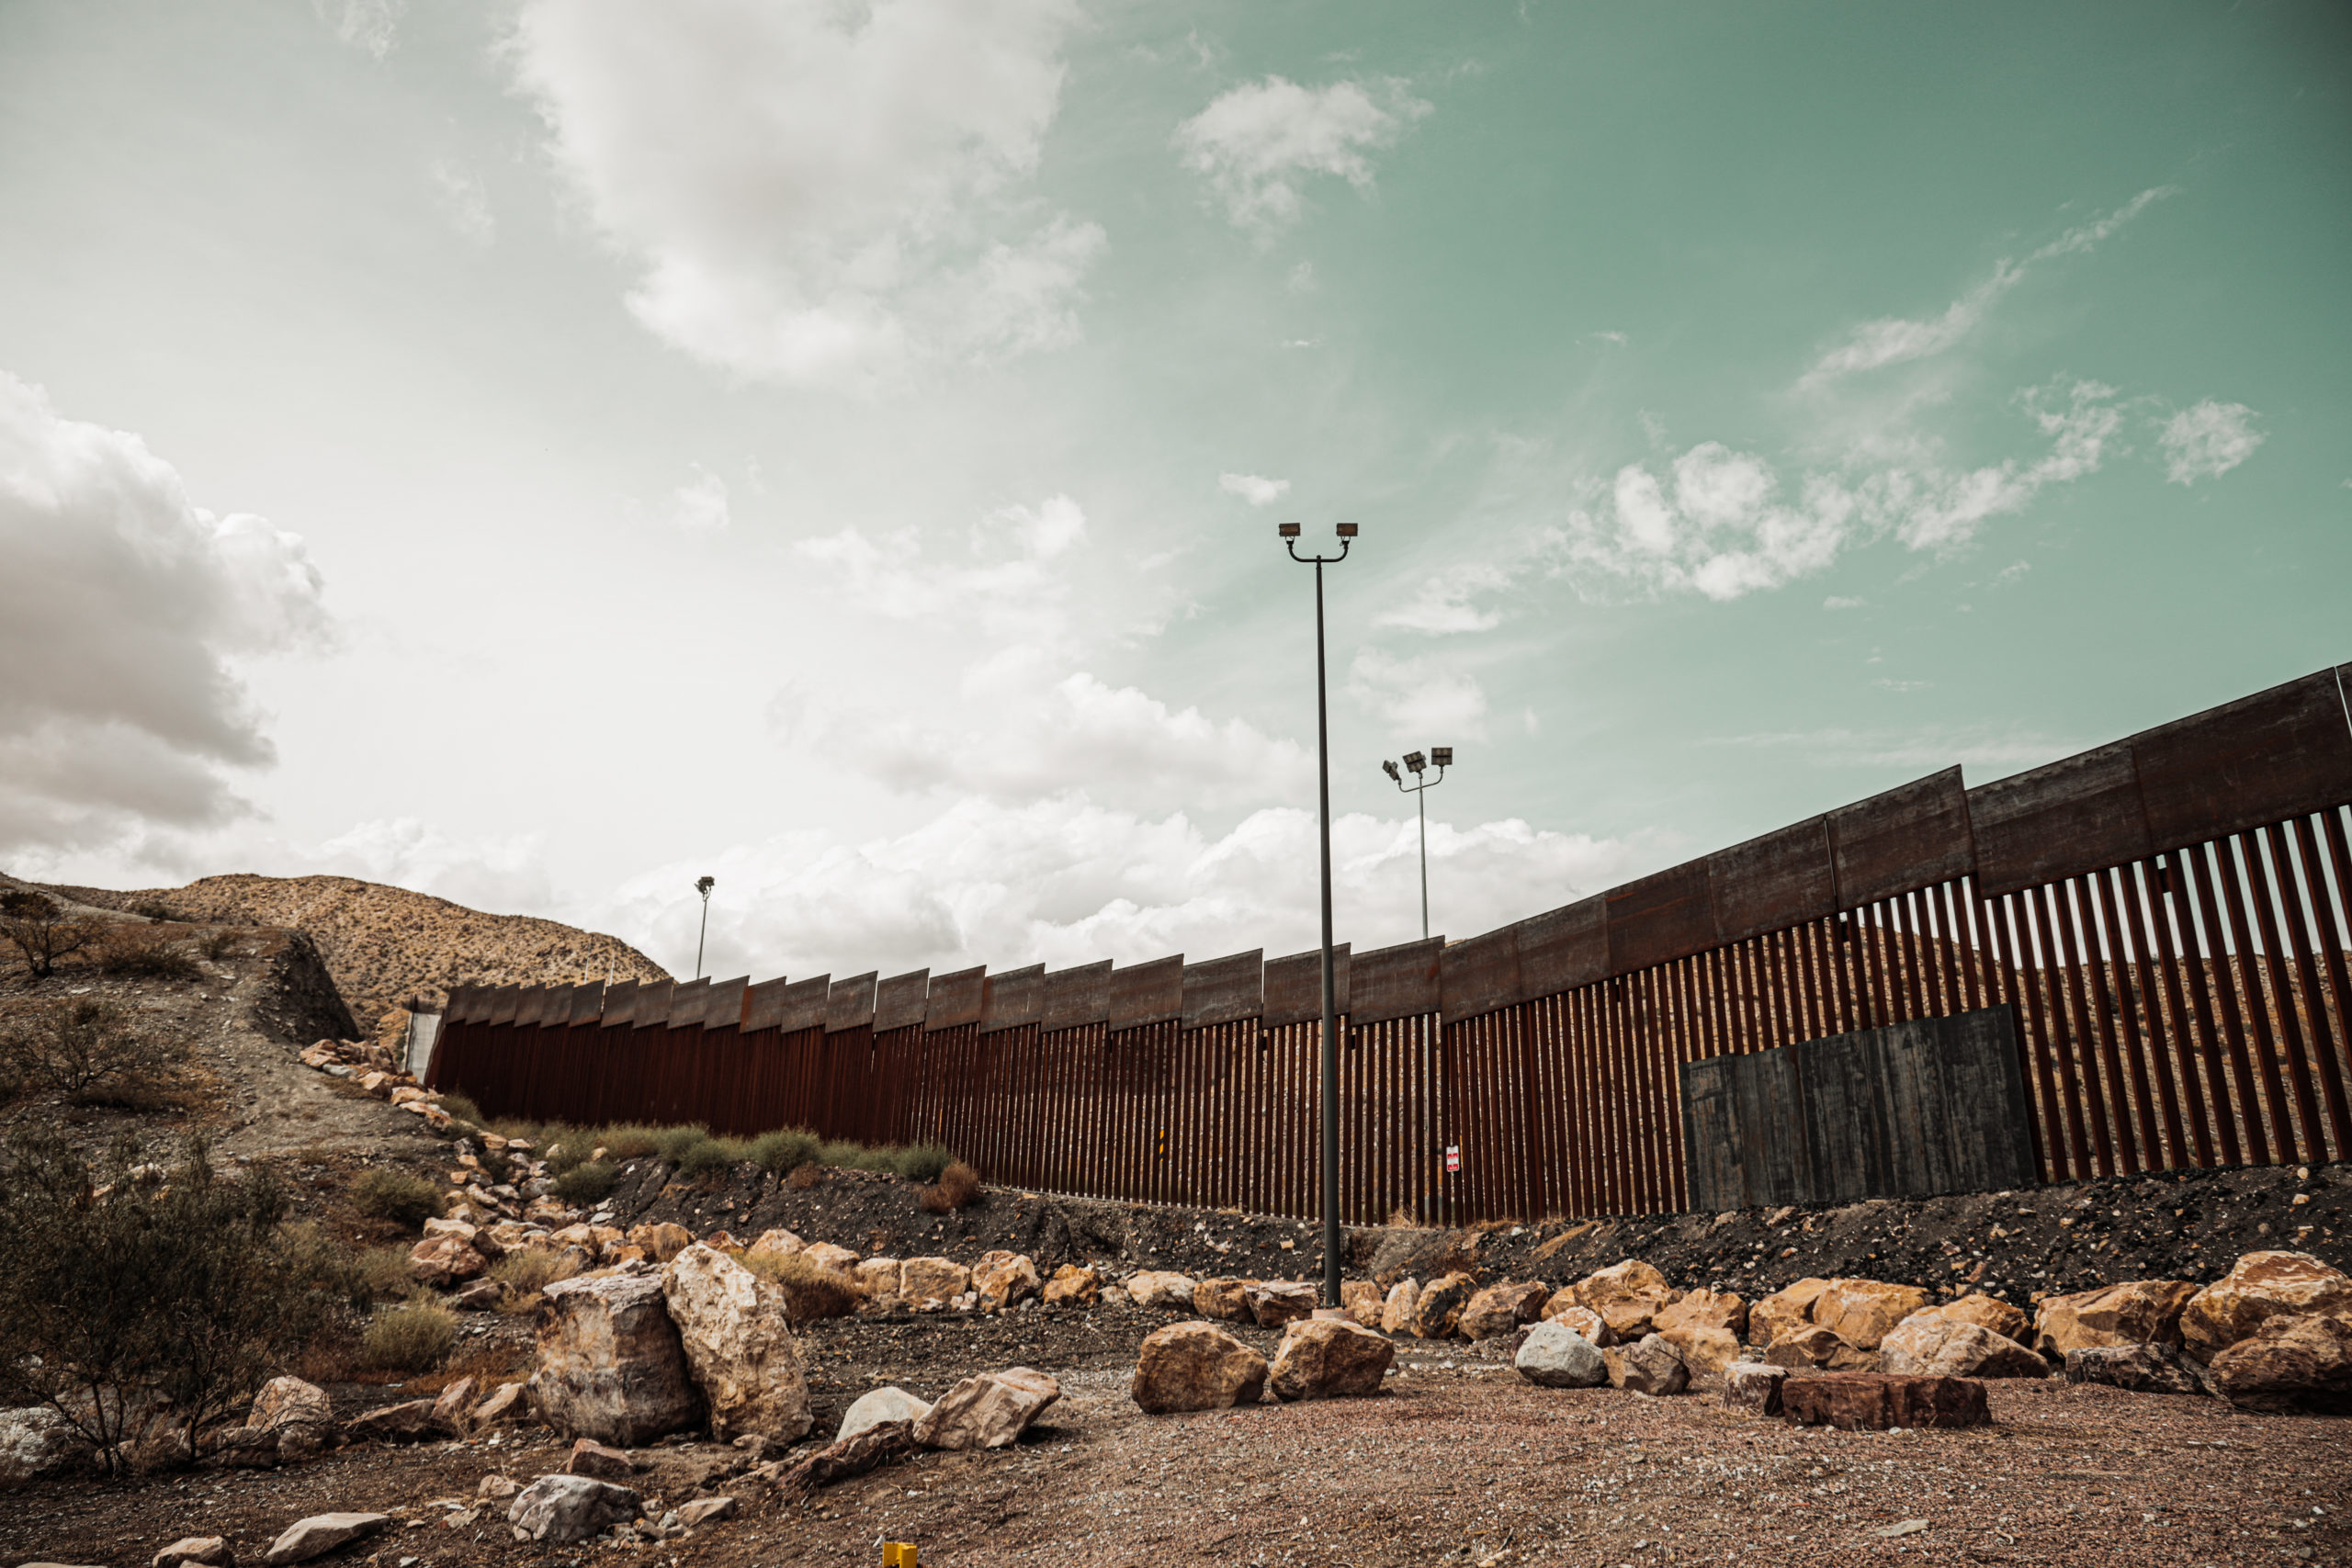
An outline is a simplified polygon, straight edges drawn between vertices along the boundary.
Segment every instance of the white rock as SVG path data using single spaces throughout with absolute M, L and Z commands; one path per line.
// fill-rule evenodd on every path
M 515 1540 L 574 1542 L 587 1540 L 613 1525 L 634 1519 L 642 1510 L 642 1495 L 633 1489 L 582 1476 L 554 1474 L 540 1476 L 515 1496 L 506 1514 Z
M 844 1415 L 834 1440 L 842 1442 L 878 1425 L 895 1421 L 916 1422 L 930 1413 L 933 1405 L 893 1385 L 869 1391 L 853 1403 Z
M 321 1555 L 349 1542 L 379 1532 L 389 1521 L 388 1516 L 372 1513 L 338 1512 L 315 1516 L 298 1521 L 282 1533 L 268 1549 L 265 1560 L 271 1564 L 300 1562 Z
M 1595 1387 L 1608 1382 L 1607 1367 L 1601 1349 L 1566 1324 L 1549 1320 L 1532 1325 L 1514 1359 L 1514 1369 L 1528 1381 L 1545 1387 Z
M 697 1242 L 679 1252 L 662 1269 L 662 1292 L 694 1378 L 707 1402 L 714 1436 L 723 1442 L 743 1434 L 759 1433 L 791 1442 L 807 1434 L 812 1424 L 804 1370 L 781 1290 L 720 1251 Z

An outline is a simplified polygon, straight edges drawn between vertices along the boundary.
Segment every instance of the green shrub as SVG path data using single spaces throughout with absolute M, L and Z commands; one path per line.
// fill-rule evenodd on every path
M 426 1371 L 439 1365 L 456 1346 L 458 1322 L 454 1312 L 435 1303 L 419 1301 L 388 1308 L 377 1314 L 363 1335 L 361 1351 L 365 1363 L 377 1370 L 408 1372 Z
M 813 1157 L 815 1164 L 840 1168 L 868 1168 L 865 1163 L 868 1153 L 863 1145 L 845 1140 L 827 1140 L 820 1145 Z
M 485 1120 L 477 1103 L 465 1094 L 457 1092 L 444 1092 L 439 1097 L 443 1108 L 455 1120 L 478 1127 L 485 1125 Z
M 362 1214 L 413 1229 L 421 1227 L 424 1220 L 440 1216 L 446 1210 L 442 1192 L 435 1183 L 404 1172 L 377 1167 L 365 1172 L 352 1186 L 350 1193 L 353 1204 Z
M 617 1181 L 618 1168 L 608 1161 L 589 1161 L 572 1167 L 554 1179 L 553 1194 L 568 1206 L 587 1207 L 600 1202 L 610 1194 Z
M 814 1159 L 821 1144 L 814 1134 L 803 1129 L 785 1129 L 762 1134 L 751 1143 L 748 1156 L 772 1174 L 782 1174 Z
M 953 1151 L 944 1145 L 935 1144 L 920 1144 L 895 1148 L 891 1152 L 894 1170 L 903 1179 L 912 1182 L 934 1182 L 956 1158 Z
M 712 1175 L 730 1169 L 750 1158 L 750 1148 L 743 1141 L 729 1138 L 706 1138 L 690 1145 L 677 1163 L 681 1175 L 700 1177 Z
M 594 1130 L 582 1130 L 590 1149 L 599 1145 L 605 1147 L 609 1158 L 619 1160 L 633 1159 L 662 1153 L 664 1138 L 680 1133 L 703 1134 L 702 1128 L 668 1129 L 639 1124 L 623 1124 Z
M 673 1165 L 683 1164 L 688 1156 L 698 1145 L 708 1142 L 711 1137 L 707 1128 L 699 1123 L 663 1129 L 655 1138 L 653 1151 L 663 1162 Z

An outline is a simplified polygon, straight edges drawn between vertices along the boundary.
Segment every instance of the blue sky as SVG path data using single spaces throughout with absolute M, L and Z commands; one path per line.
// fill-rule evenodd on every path
M 1451 742 L 1462 764 L 1430 798 L 1436 925 L 1462 936 L 1958 761 L 1980 782 L 2352 656 L 2352 23 L 2334 6 L 1135 6 L 1032 0 L 204 4 L 17 1 L 0 32 L 0 639 L 30 680 L 0 699 L 0 863 L 21 874 L 145 886 L 228 870 L 341 871 L 605 927 L 689 964 L 695 874 L 715 873 L 714 967 L 767 974 L 1300 948 L 1313 938 L 1309 584 L 1273 542 L 1277 520 L 1364 529 L 1330 586 L 1341 933 L 1366 946 L 1418 934 L 1411 818 L 1378 761 Z

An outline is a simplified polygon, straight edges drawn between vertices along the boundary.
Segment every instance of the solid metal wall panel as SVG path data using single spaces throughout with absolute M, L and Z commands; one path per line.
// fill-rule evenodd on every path
M 1320 948 L 1268 961 L 1264 968 L 1264 998 L 1261 1027 L 1269 1029 L 1321 1019 L 1321 952 Z M 1334 988 L 1337 1012 L 1346 1016 L 1350 1008 L 1351 947 L 1347 942 L 1334 943 Z
M 1523 998 L 1518 951 L 1519 926 L 1513 925 L 1448 945 L 1440 952 L 1439 986 L 1442 1016 L 1448 1024 L 1511 1007 Z
M 1836 874 L 1836 896 L 1838 908 L 1850 909 L 1967 874 L 1976 868 L 1970 818 L 1970 798 L 1960 769 L 1956 765 L 1828 813 L 1828 829 Z
M 1046 974 L 1041 1026 L 1046 1031 L 1066 1030 L 1109 1020 L 1110 1015 L 1112 960 L 1102 961 Z
M 567 984 L 554 984 L 545 988 L 536 1021 L 540 1028 L 568 1027 L 571 1022 L 575 993 L 583 987 Z
M 1731 943 L 1836 913 L 1837 884 L 1826 817 L 1816 817 L 1707 856 L 1709 890 L 1716 943 Z
M 1184 966 L 1181 986 L 1182 1026 L 1190 1030 L 1261 1017 L 1264 1009 L 1263 954 L 1260 949 Z
M 710 982 L 707 977 L 699 977 L 692 981 L 676 983 L 673 988 L 666 1023 L 671 1029 L 701 1025 L 710 996 Z
M 614 983 L 606 988 L 604 1009 L 599 1021 L 602 1027 L 610 1028 L 633 1025 L 641 984 L 634 979 Z
M 1183 958 L 1179 954 L 1115 968 L 1112 976 L 1109 1028 L 1115 1032 L 1182 1017 Z
M 574 1026 L 591 1025 L 598 1022 L 602 1015 L 605 987 L 604 982 L 589 982 L 574 988 L 569 1022 Z
M 990 1033 L 1037 1022 L 1043 1014 L 1045 965 L 1041 964 L 986 976 L 978 1032 Z
M 2131 742 L 2120 740 L 1967 792 L 1976 851 L 1979 892 L 1996 896 L 2136 860 L 2152 853 Z
M 1746 1055 L 1718 1056 L 1683 1065 L 1680 1069 L 1688 1189 L 1692 1210 L 1718 1212 L 1800 1202 L 1810 1187 L 1803 1108 L 1792 1052 L 1781 1048 Z
M 641 984 L 637 993 L 630 1021 L 635 1029 L 641 1029 L 664 1025 L 668 1021 L 675 981 L 665 980 Z
M 548 999 L 548 987 L 539 985 L 522 987 L 517 997 L 514 1013 L 511 1021 L 516 1027 L 537 1026 Z M 568 1014 L 568 997 L 564 1004 Z
M 1441 1004 L 1439 979 L 1440 955 L 1445 944 L 1443 937 L 1432 937 L 1353 956 L 1351 965 L 1351 1024 L 1362 1025 L 1404 1017 L 1438 1013 Z
M 1688 956 L 1715 945 L 1706 861 L 1692 861 L 1606 892 L 1610 968 L 1612 975 L 1623 974 Z
M 834 982 L 829 987 L 824 1028 L 829 1034 L 871 1024 L 875 1016 L 877 972 L 870 972 Z
M 1610 974 L 1606 896 L 1597 895 L 1517 922 L 1515 944 L 1523 997 L 1531 998 L 1555 995 L 1602 979 Z
M 931 977 L 924 1021 L 926 1032 L 977 1023 L 980 1016 L 986 979 L 984 965 Z
M 744 1002 L 741 1030 L 746 1033 L 777 1027 L 782 1017 L 785 992 L 788 983 L 785 977 L 779 976 L 748 987 Z
M 929 970 L 920 970 L 881 979 L 876 986 L 874 1026 L 876 1032 L 912 1026 L 925 1021 L 929 986 Z
M 2324 671 L 2136 735 L 2131 741 L 2152 850 L 2166 851 L 2352 802 L 2352 739 L 2335 671 Z
M 748 976 L 727 980 L 712 982 L 702 1017 L 705 1031 L 740 1028 L 749 983 Z
M 820 1026 L 825 1021 L 831 985 L 830 974 L 789 983 L 783 990 L 777 1027 L 781 1032 L 789 1033 Z
M 514 1021 L 523 989 L 520 986 L 508 985 L 496 987 L 492 994 L 487 1022 L 492 1025 L 510 1024 Z

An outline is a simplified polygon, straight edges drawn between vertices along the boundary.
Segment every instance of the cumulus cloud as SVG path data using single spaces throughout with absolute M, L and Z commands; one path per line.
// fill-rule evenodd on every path
M 281 851 L 266 858 L 289 861 L 299 868 L 290 874 L 329 874 L 347 875 L 432 894 L 475 908 L 502 913 L 540 913 L 553 910 L 558 901 L 544 864 L 544 838 L 537 834 L 458 837 L 413 817 L 366 820 L 309 850 Z
M 1817 388 L 1838 378 L 1939 355 L 1965 340 L 1997 301 L 2018 284 L 2037 264 L 2063 255 L 2087 253 L 2154 202 L 2176 192 L 2169 186 L 2146 189 L 2119 209 L 2072 229 L 2020 259 L 2002 258 L 1988 277 L 1960 297 L 1937 316 L 1922 319 L 1884 318 L 1860 323 L 1807 370 L 1797 384 L 1802 389 Z
M 1360 649 L 1350 665 L 1347 690 L 1351 698 L 1396 737 L 1434 744 L 1454 744 L 1463 739 L 1484 739 L 1487 703 L 1482 687 L 1474 676 L 1448 669 L 1434 660 L 1396 657 L 1375 648 Z
M 2162 423 L 2159 440 L 2165 455 L 2167 481 L 2188 486 L 2203 478 L 2216 478 L 2246 461 L 2267 437 L 2251 426 L 2256 412 L 2245 404 L 2219 402 L 2208 398 L 2173 414 Z
M 233 666 L 236 659 L 322 643 L 330 633 L 321 579 L 299 537 L 245 513 L 221 517 L 191 504 L 178 474 L 133 434 L 59 416 L 40 389 L 0 371 L 0 851 L 96 846 L 150 828 L 218 825 L 245 811 L 222 770 L 266 767 L 276 755 Z
M 1219 487 L 1224 492 L 1239 497 L 1254 507 L 1261 507 L 1271 504 L 1287 493 L 1291 487 L 1290 480 L 1228 472 L 1220 474 Z
M 1846 548 L 1890 533 L 1913 550 L 1945 553 L 1967 545 L 1986 519 L 2021 510 L 2042 488 L 2073 481 L 2097 470 L 2121 423 L 2114 389 L 2091 381 L 2030 389 L 2018 402 L 2051 443 L 2042 456 L 1955 471 L 1926 458 L 1805 474 L 1784 498 L 1781 478 L 1767 459 L 1710 441 L 1690 448 L 1661 473 L 1644 463 L 1621 468 L 1604 501 L 1572 513 L 1564 548 L 1566 562 L 1670 591 L 1693 591 L 1720 601 L 1777 587 L 1824 570 Z
M 1313 812 L 1292 807 L 1265 808 L 1215 837 L 1181 812 L 1155 818 L 1111 808 L 1074 793 L 1019 806 L 970 798 L 903 833 L 852 844 L 825 832 L 797 832 L 651 871 L 618 890 L 592 918 L 651 953 L 691 953 L 699 904 L 688 888 L 704 871 L 719 879 L 710 913 L 713 972 L 790 976 L 1046 963 L 1058 967 L 1109 957 L 1129 964 L 1180 952 L 1195 960 L 1262 946 L 1270 954 L 1304 950 L 1317 941 L 1317 840 Z M 1659 840 L 1602 840 L 1546 831 L 1512 818 L 1464 828 L 1432 819 L 1429 842 L 1433 910 L 1441 930 L 1465 936 L 1572 900 L 1668 860 L 1673 847 Z M 1346 814 L 1333 823 L 1337 934 L 1363 949 L 1419 937 L 1418 841 L 1412 818 Z
M 695 464 L 695 479 L 673 491 L 664 515 L 670 526 L 690 533 L 714 532 L 725 529 L 730 522 L 729 494 L 723 479 Z
M 1371 153 L 1394 144 L 1414 122 L 1431 112 L 1432 106 L 1409 95 L 1401 80 L 1342 81 L 1322 88 L 1307 88 L 1276 74 L 1223 94 L 1177 129 L 1174 139 L 1184 166 L 1206 177 L 1236 225 L 1270 233 L 1299 217 L 1304 179 L 1319 175 L 1341 177 L 1363 193 L 1374 183 Z
M 1080 14 L 1076 0 L 879 0 L 854 7 L 809 0 L 684 0 L 650 9 L 624 0 L 526 0 L 513 36 L 516 78 L 548 122 L 551 155 L 612 242 L 644 268 L 628 305 L 647 329 L 686 354 L 752 378 L 876 387 L 928 362 L 996 360 L 1074 341 L 1080 285 L 1105 240 L 1099 226 L 1046 208 L 1032 184 L 1066 73 L 1060 51 Z
M 1480 595 L 1504 592 L 1512 585 L 1514 575 L 1510 566 L 1492 562 L 1477 562 L 1445 568 L 1419 578 L 1408 601 L 1375 614 L 1374 624 L 1436 636 L 1489 630 L 1501 624 L 1501 611 L 1475 603 Z
M 967 559 L 944 561 L 926 553 L 921 533 L 910 527 L 876 535 L 854 527 L 796 544 L 797 554 L 832 569 L 852 601 L 871 613 L 902 620 L 972 619 L 994 635 L 1031 646 L 1059 643 L 1065 634 L 1070 583 L 1058 560 L 1086 535 L 1083 509 L 1068 495 L 1054 495 L 1035 507 L 1018 503 L 990 511 L 971 531 Z

